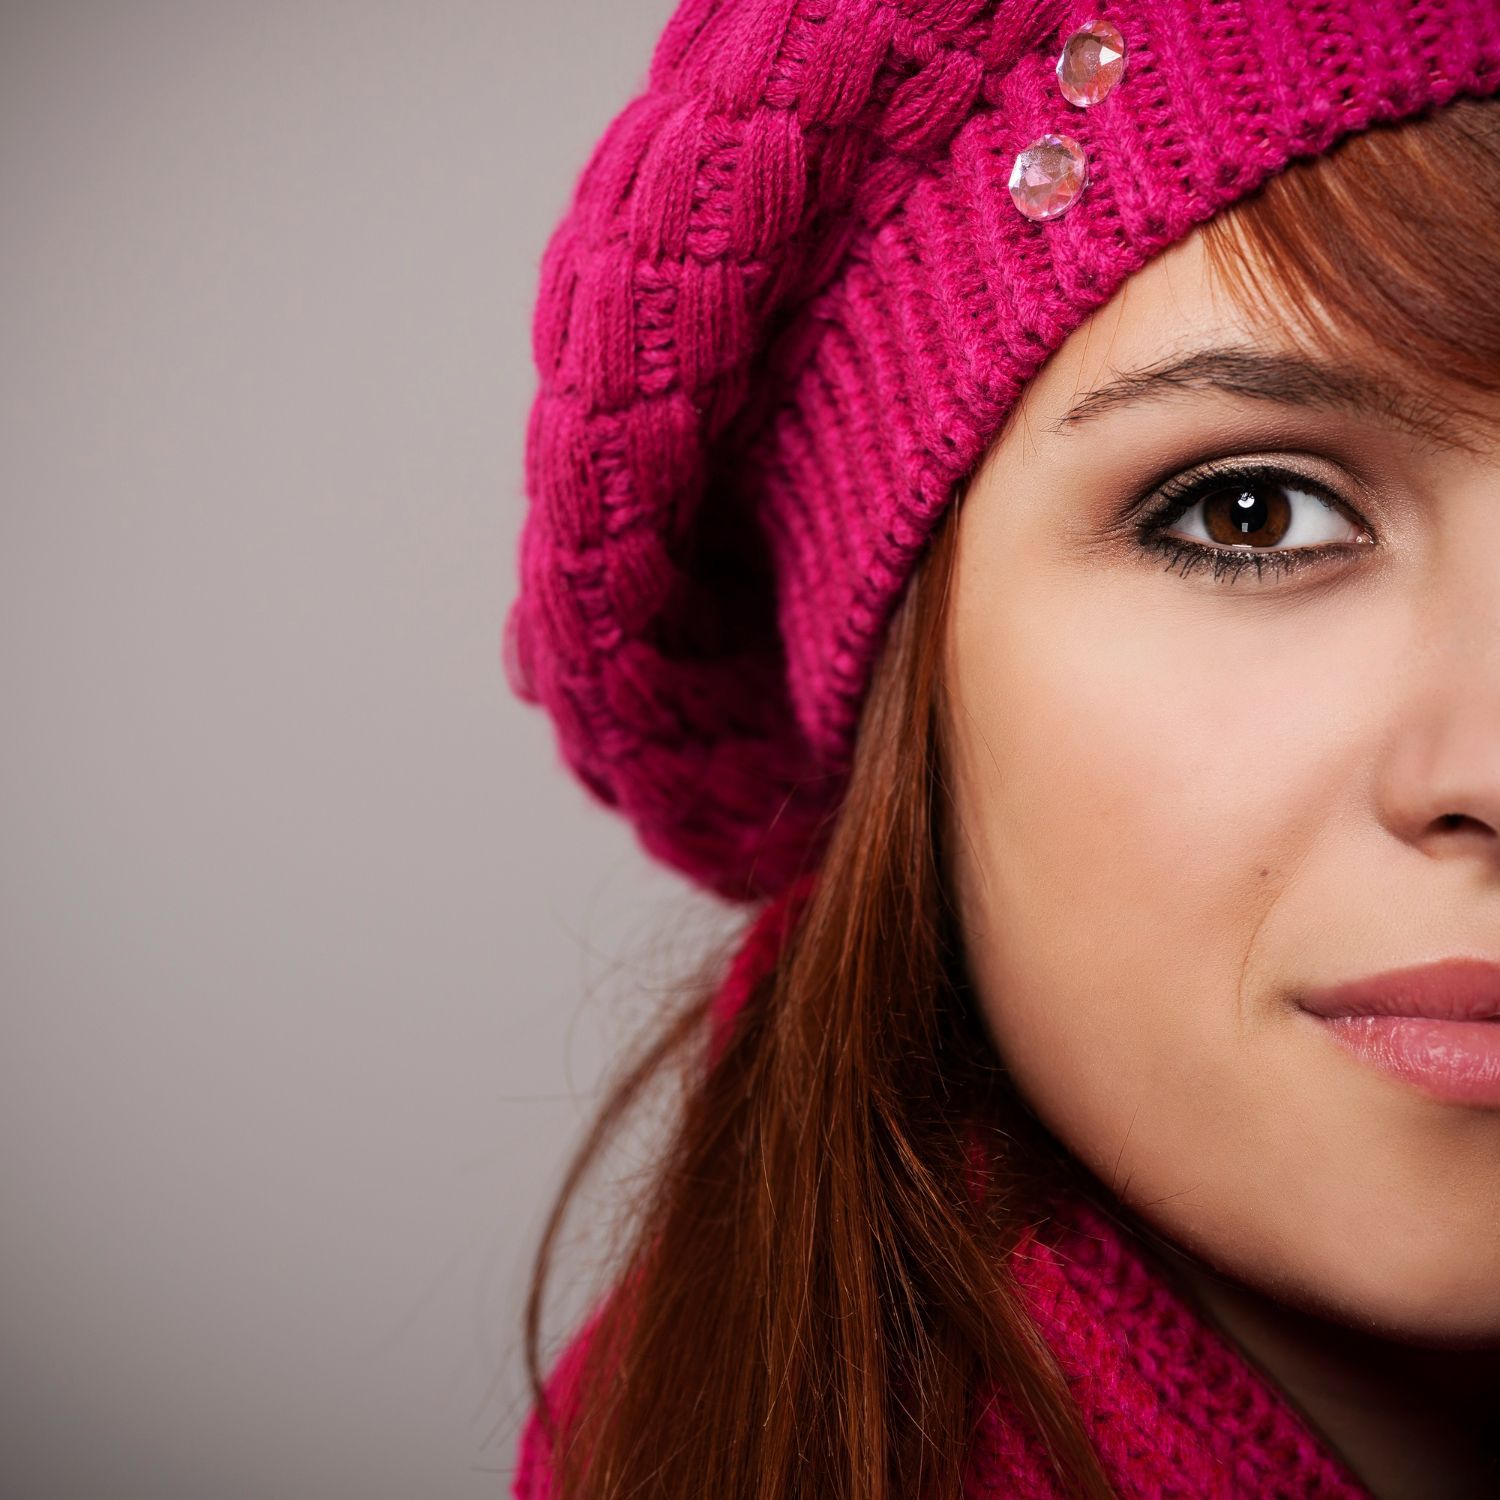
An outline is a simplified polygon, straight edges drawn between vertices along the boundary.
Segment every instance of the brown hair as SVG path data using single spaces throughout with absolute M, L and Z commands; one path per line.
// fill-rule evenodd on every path
M 865 705 L 852 772 L 812 895 L 771 973 L 752 991 L 721 1054 L 708 1052 L 706 1014 L 723 955 L 714 954 L 682 1006 L 614 1086 L 572 1165 L 541 1241 L 526 1313 L 526 1350 L 536 1407 L 555 1444 L 554 1494 L 567 1500 L 714 1496 L 716 1500 L 888 1500 L 958 1494 L 982 1380 L 998 1381 L 1044 1442 L 1063 1490 L 1084 1500 L 1110 1500 L 1112 1490 L 1049 1349 L 1026 1317 L 1006 1270 L 1006 1252 L 1059 1185 L 1090 1193 L 1096 1186 L 1011 1087 L 976 1012 L 945 880 L 941 646 L 962 495 L 950 506 L 893 618 Z M 1426 118 L 1354 134 L 1325 156 L 1296 163 L 1202 226 L 1212 266 L 1249 306 L 1262 306 L 1315 345 L 1365 348 L 1422 388 L 1443 376 L 1495 394 L 1500 383 L 1500 101 L 1463 99 Z M 585 1348 L 578 1405 L 548 1407 L 539 1345 L 543 1289 L 565 1211 L 580 1182 L 651 1081 L 672 1072 L 683 1090 L 673 1129 L 636 1212 L 615 1282 Z M 976 1191 L 965 1141 L 980 1141 L 989 1170 Z

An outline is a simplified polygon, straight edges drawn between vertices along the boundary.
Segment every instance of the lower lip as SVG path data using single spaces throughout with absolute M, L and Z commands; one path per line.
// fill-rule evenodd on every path
M 1362 1015 L 1337 1017 L 1314 1016 L 1342 1047 L 1364 1062 L 1411 1083 L 1443 1102 L 1500 1108 L 1500 1021 L 1455 1021 L 1406 1016 Z

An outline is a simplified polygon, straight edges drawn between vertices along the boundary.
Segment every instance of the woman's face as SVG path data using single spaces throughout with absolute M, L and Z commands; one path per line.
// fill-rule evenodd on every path
M 1350 1055 L 1296 999 L 1310 989 L 1458 955 L 1500 961 L 1500 457 L 1491 428 L 1470 426 L 1464 448 L 1386 412 L 1291 400 L 1310 385 L 1253 368 L 1253 356 L 1297 351 L 1243 314 L 1213 283 L 1196 233 L 1147 265 L 1065 342 L 1033 381 L 963 500 L 945 657 L 951 709 L 945 731 L 958 834 L 950 842 L 970 965 L 997 1048 L 1040 1117 L 1116 1193 L 1169 1238 L 1258 1290 L 1375 1330 L 1440 1343 L 1500 1336 L 1500 1107 L 1445 1099 Z M 1148 548 L 1124 507 L 1206 461 L 1285 470 L 1279 478 L 1207 486 Z M 1189 376 L 1163 387 L 1096 398 L 1070 422 L 1063 415 L 1112 379 L 1213 346 L 1249 352 L 1198 365 L 1241 384 L 1234 395 Z M 1174 547 L 1198 542 L 1247 565 L 1233 573 Z M 1396 394 L 1431 419 L 1439 391 Z

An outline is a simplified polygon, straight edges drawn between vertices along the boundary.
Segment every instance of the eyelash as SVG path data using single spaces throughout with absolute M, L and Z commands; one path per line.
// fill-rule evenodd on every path
M 1179 576 L 1185 577 L 1198 566 L 1212 566 L 1214 582 L 1232 584 L 1247 567 L 1253 567 L 1258 582 L 1268 568 L 1274 576 L 1285 576 L 1300 567 L 1332 561 L 1334 556 L 1353 550 L 1353 544 L 1336 542 L 1281 550 L 1215 547 L 1170 535 L 1167 529 L 1203 498 L 1236 482 L 1274 482 L 1314 493 L 1317 498 L 1363 525 L 1367 523 L 1331 490 L 1290 468 L 1235 460 L 1206 466 L 1170 481 L 1154 492 L 1161 501 L 1137 524 L 1136 537 L 1140 550 L 1167 557 L 1166 570 L 1180 569 Z

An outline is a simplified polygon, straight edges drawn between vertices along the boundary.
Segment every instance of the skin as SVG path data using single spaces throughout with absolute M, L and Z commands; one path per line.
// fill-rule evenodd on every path
M 1442 1102 L 1347 1055 L 1294 1002 L 1296 991 L 1458 954 L 1500 960 L 1500 407 L 1483 407 L 1464 447 L 1423 439 L 1382 418 L 1202 392 L 1123 406 L 1058 432 L 1056 418 L 1106 379 L 1207 342 L 1297 348 L 1280 329 L 1256 323 L 1215 283 L 1196 233 L 1147 264 L 1065 341 L 1033 380 L 964 496 L 944 646 L 948 700 L 944 739 L 957 836 L 948 841 L 969 966 L 997 1049 L 1042 1120 L 1167 1245 L 1161 1253 L 1196 1303 L 1281 1385 L 1381 1500 L 1498 1494 L 1492 1438 L 1500 1360 L 1500 1110 Z M 1282 459 L 1323 488 L 1292 500 L 1323 542 L 1369 536 L 1342 556 L 1280 576 L 1215 581 L 1207 567 L 1180 576 L 1111 519 L 1131 493 L 1208 459 Z M 1201 541 L 1201 505 L 1168 528 Z

